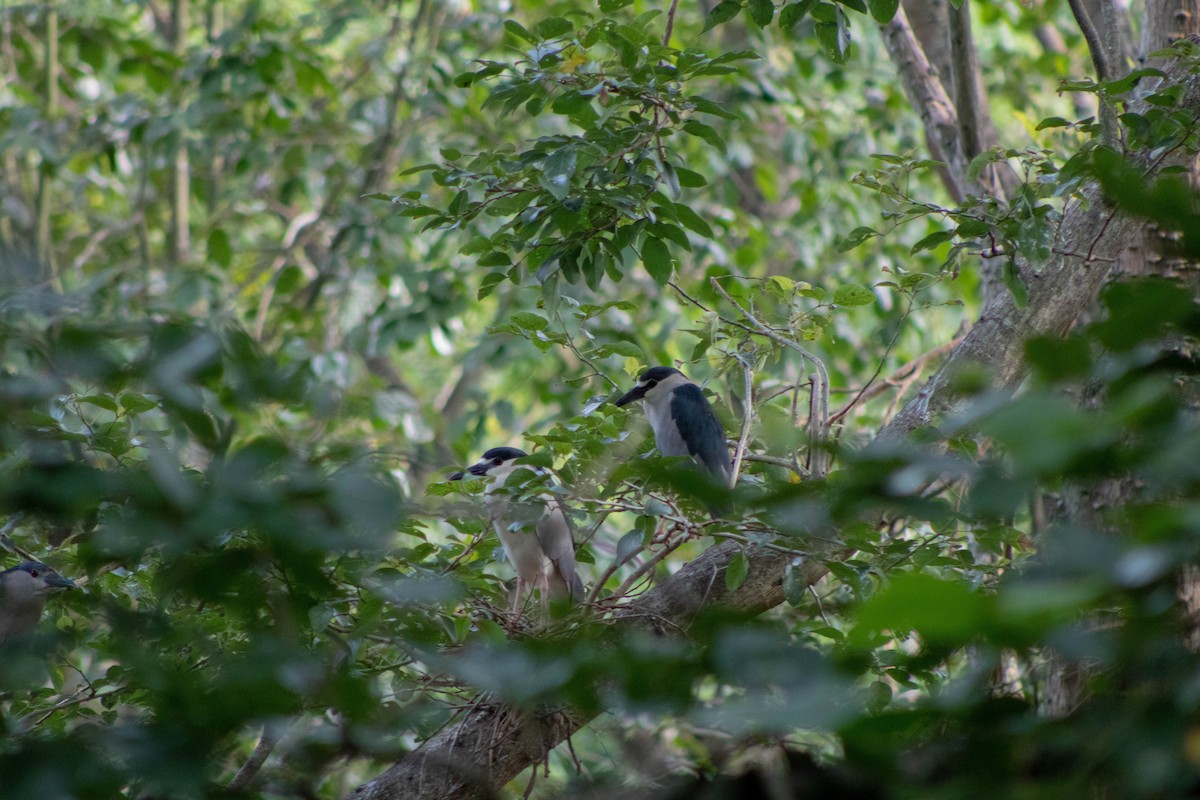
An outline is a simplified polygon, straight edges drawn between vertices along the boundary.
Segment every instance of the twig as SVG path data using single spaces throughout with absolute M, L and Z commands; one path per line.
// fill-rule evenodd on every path
M 753 461 L 770 464 L 788 469 L 801 477 L 807 477 L 810 473 L 802 467 L 796 464 L 794 460 L 764 454 L 752 453 L 746 453 L 743 458 L 744 461 Z
M 485 530 L 484 532 L 476 535 L 462 553 L 455 557 L 442 571 L 443 575 L 454 571 L 461 562 L 476 549 L 479 544 L 486 538 L 488 532 Z
M 730 489 L 736 487 L 748 440 L 754 411 L 752 402 L 753 380 L 752 370 L 748 364 L 742 363 L 744 383 L 743 408 L 744 409 L 742 427 L 736 450 L 730 482 Z
M 607 375 L 575 346 L 559 311 L 555 309 L 555 316 L 564 335 L 565 343 L 568 349 L 585 364 L 592 369 L 595 374 L 601 377 L 609 383 L 613 389 L 620 389 L 620 384 Z
M 672 34 L 678 4 L 678 0 L 673 0 L 667 14 L 667 21 L 665 30 L 663 35 L 662 42 L 663 46 L 669 46 L 670 38 Z
M 594 583 L 592 588 L 585 597 L 585 604 L 590 604 L 595 602 L 608 579 L 633 558 L 644 551 L 646 547 L 646 544 L 641 544 L 633 551 L 620 558 L 616 557 L 621 555 L 617 553 L 612 562 L 599 577 Z
M 925 353 L 897 369 L 892 375 L 880 382 L 875 381 L 878 371 L 864 386 L 849 403 L 830 418 L 830 424 L 836 423 L 858 404 L 871 399 L 885 391 L 889 387 L 907 379 L 921 370 L 929 361 L 937 358 L 949 352 L 961 341 L 965 333 L 957 336 L 952 340 Z
M 690 534 L 685 534 L 674 541 L 664 545 L 660 552 L 648 560 L 636 570 L 618 587 L 613 596 L 619 598 L 625 596 L 639 580 L 658 565 L 667 556 L 692 538 Z

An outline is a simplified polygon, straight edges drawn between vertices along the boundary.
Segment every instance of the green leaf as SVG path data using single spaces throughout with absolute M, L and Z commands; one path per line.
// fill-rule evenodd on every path
M 795 281 L 785 276 L 777 275 L 771 275 L 768 280 L 770 286 L 776 287 L 779 292 L 784 296 L 789 295 L 795 290 Z
M 907 573 L 895 576 L 890 584 L 861 605 L 856 615 L 858 620 L 850 640 L 862 642 L 870 632 L 891 631 L 898 633 L 916 631 L 931 642 L 955 645 L 968 643 L 983 629 L 988 618 L 989 599 L 962 581 L 945 580 L 928 575 Z
M 617 544 L 615 556 L 615 563 L 619 565 L 623 564 L 641 549 L 644 539 L 644 534 L 639 530 L 634 529 L 628 532 L 620 538 Z
M 973 219 L 963 219 L 958 225 L 955 232 L 957 236 L 963 239 L 971 239 L 987 235 L 992 230 L 992 226 L 983 220 Z
M 641 255 L 643 263 L 651 277 L 660 285 L 664 285 L 670 280 L 673 267 L 668 247 L 661 239 L 647 236 L 642 246 Z
M 743 120 L 744 116 L 706 98 L 698 96 L 693 96 L 688 99 L 697 111 L 708 114 L 731 120 Z
M 839 64 L 845 63 L 851 41 L 849 32 L 844 15 L 834 6 L 834 20 L 830 22 L 819 22 L 816 26 L 816 32 L 818 39 L 825 51 L 826 56 L 832 61 Z M 815 17 L 825 4 L 820 4 L 812 12 Z
M 673 209 L 681 223 L 691 230 L 707 239 L 711 240 L 715 238 L 715 234 L 707 222 L 688 206 L 680 203 L 673 204 Z
M 1028 304 L 1028 290 L 1012 258 L 1005 260 L 1002 270 L 1002 282 L 1012 295 L 1017 308 L 1025 308 Z
M 779 22 L 779 27 L 785 31 L 790 31 L 795 28 L 816 4 L 817 0 L 800 0 L 800 2 L 790 3 L 784 7 L 780 13 Z
M 722 24 L 730 20 L 738 14 L 742 7 L 742 3 L 735 0 L 723 0 L 709 12 L 705 20 L 704 26 L 701 32 L 706 32 L 717 25 Z
M 494 250 L 483 254 L 476 262 L 478 266 L 485 267 L 510 266 L 512 262 L 508 253 L 502 251 Z
M 158 404 L 156 401 L 141 394 L 128 392 L 121 395 L 119 399 L 120 406 L 126 411 L 132 413 L 142 413 L 157 408 Z
M 875 301 L 875 294 L 865 287 L 857 284 L 846 284 L 838 287 L 834 293 L 833 304 L 843 306 L 858 306 L 870 304 Z
M 683 130 L 691 135 L 699 137 L 720 151 L 723 156 L 726 152 L 726 145 L 722 137 L 710 126 L 704 124 L 692 119 L 684 123 Z
M 554 113 L 566 116 L 577 113 L 590 105 L 591 101 L 591 97 L 587 96 L 576 90 L 571 90 L 555 98 L 550 107 Z
M 936 231 L 923 238 L 914 245 L 910 252 L 914 254 L 921 251 L 931 249 L 943 243 L 954 239 L 956 234 L 955 231 Z
M 771 22 L 774 16 L 775 9 L 773 0 L 748 0 L 747 9 L 750 17 L 755 24 L 763 28 L 767 27 Z
M 699 188 L 707 185 L 707 180 L 702 174 L 682 167 L 676 167 L 675 169 L 680 185 L 686 188 Z
M 543 180 L 539 183 L 558 200 L 563 200 L 571 191 L 571 179 L 575 172 L 577 161 L 576 151 L 573 145 L 559 149 L 546 158 L 543 164 Z
M 748 575 L 749 567 L 749 561 L 744 552 L 740 551 L 733 555 L 729 562 L 725 572 L 725 584 L 728 591 L 733 592 L 737 590 L 745 581 Z
M 77 402 L 83 404 L 89 404 L 116 413 L 118 410 L 117 402 L 112 398 L 104 395 L 90 395 L 77 398 Z
M 892 699 L 893 695 L 892 687 L 883 681 L 876 681 L 869 686 L 867 692 L 867 706 L 871 713 L 878 714 L 885 710 Z
M 116 431 L 110 430 L 96 436 L 91 440 L 92 444 L 95 448 L 108 453 L 116 457 L 123 455 L 131 449 L 132 445 L 128 438 Z
M 227 235 L 222 228 L 216 228 L 209 232 L 207 243 L 208 259 L 224 267 L 229 267 L 232 260 L 232 249 Z
M 1061 117 L 1049 117 L 1042 120 L 1036 127 L 1038 131 L 1050 128 L 1063 127 L 1071 126 L 1071 122 Z
M 531 44 L 538 44 L 540 40 L 519 23 L 510 19 L 506 19 L 503 24 L 506 30 Z
M 477 294 L 477 299 L 482 300 L 495 291 L 496 287 L 506 279 L 506 273 L 500 272 L 492 272 L 485 276 L 481 282 Z
M 899 0 L 867 0 L 867 4 L 871 15 L 878 24 L 885 24 L 891 21 L 897 12 L 899 5 Z
M 647 227 L 647 232 L 654 236 L 671 242 L 691 252 L 691 245 L 683 228 L 677 225 L 667 222 L 650 223 Z
M 620 341 L 616 341 L 606 345 L 611 353 L 634 359 L 641 361 L 646 361 L 646 356 L 642 348 L 632 342 Z
M 560 17 L 551 17 L 542 20 L 535 25 L 535 29 L 538 35 L 545 39 L 551 39 L 563 36 L 574 31 L 574 25 L 567 19 Z
M 1165 77 L 1165 73 L 1161 70 L 1154 68 L 1141 68 L 1131 71 L 1117 80 L 1107 81 L 1101 84 L 1101 88 L 1106 94 L 1119 95 L 1129 92 L 1143 77 L 1153 77 L 1160 78 Z
M 870 227 L 860 226 L 852 230 L 838 245 L 839 252 L 845 252 L 856 247 L 866 240 L 881 235 L 876 231 Z
M 674 167 L 669 161 L 663 161 L 661 168 L 661 174 L 668 190 L 668 194 L 672 200 L 678 200 L 682 195 L 681 185 Z
M 536 331 L 544 330 L 549 327 L 549 322 L 544 318 L 536 314 L 528 312 L 519 312 L 514 314 L 510 317 L 510 321 L 519 328 L 523 330 Z

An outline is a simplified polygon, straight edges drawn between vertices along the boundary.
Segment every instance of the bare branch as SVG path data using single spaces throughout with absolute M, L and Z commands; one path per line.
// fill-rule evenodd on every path
M 678 0 L 672 0 L 667 16 L 667 21 L 662 40 L 663 46 L 669 46 L 670 39 L 672 34 L 678 5 Z
M 744 458 L 753 416 L 753 404 L 752 400 L 753 384 L 753 374 L 750 366 L 742 363 L 744 380 L 743 403 L 743 419 L 741 431 L 735 453 L 732 472 L 730 479 L 730 488 L 736 485 Z
M 883 28 L 885 47 L 898 71 L 901 82 L 913 108 L 920 110 L 932 156 L 946 164 L 947 185 L 956 202 L 963 202 L 974 189 L 966 179 L 968 163 L 960 138 L 957 114 L 945 87 L 925 55 L 908 21 L 905 11 L 902 7 Z
M 953 78 L 959 133 L 964 157 L 968 162 L 983 151 L 982 119 L 983 105 L 976 76 L 978 71 L 976 53 L 971 33 L 970 14 L 970 3 L 963 3 L 958 9 L 950 8 L 948 14 L 952 57 L 954 61 Z
M 1088 46 L 1098 81 L 1102 82 L 1111 80 L 1113 76 L 1108 61 L 1106 47 L 1081 0 L 1068 0 L 1073 15 Z
M 1072 12 L 1089 49 L 1098 82 L 1102 83 L 1113 79 L 1112 69 L 1109 63 L 1107 49 L 1088 13 L 1082 0 L 1068 0 Z M 1101 125 L 1104 139 L 1110 143 L 1116 142 L 1117 122 L 1115 110 L 1110 99 L 1101 92 L 1099 96 Z

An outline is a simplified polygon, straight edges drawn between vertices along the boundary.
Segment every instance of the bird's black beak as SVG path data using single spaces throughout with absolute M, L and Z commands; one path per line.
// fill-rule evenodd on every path
M 643 398 L 648 390 L 648 386 L 641 384 L 635 386 L 629 391 L 613 403 L 619 407 L 634 402 Z
M 44 575 L 43 580 L 46 585 L 51 587 L 64 589 L 75 588 L 76 584 L 70 579 L 56 573 L 48 575 Z
M 479 463 L 469 466 L 466 471 L 459 471 L 449 476 L 448 480 L 453 481 L 461 480 L 467 477 L 468 473 L 473 476 L 482 476 L 486 475 L 490 464 L 486 463 Z

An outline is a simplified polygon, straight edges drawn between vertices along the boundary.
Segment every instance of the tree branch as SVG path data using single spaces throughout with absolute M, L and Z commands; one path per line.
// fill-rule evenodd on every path
M 1096 74 L 1097 82 L 1102 83 L 1113 79 L 1112 68 L 1109 62 L 1107 49 L 1104 40 L 1100 36 L 1085 7 L 1082 0 L 1068 0 L 1073 15 L 1088 46 Z M 1098 94 L 1101 124 L 1104 140 L 1110 144 L 1116 142 L 1117 130 L 1117 117 L 1111 101 L 1103 92 Z
M 977 59 L 971 32 L 969 3 L 963 3 L 959 9 L 950 8 L 948 14 L 952 57 L 954 61 L 953 78 L 959 132 L 965 159 L 969 162 L 983 150 L 982 117 L 983 105 L 976 76 L 978 71 Z
M 956 111 L 945 87 L 925 55 L 908 21 L 904 9 L 900 8 L 891 21 L 882 27 L 885 47 L 898 71 L 901 82 L 913 108 L 918 109 L 923 121 L 932 156 L 946 164 L 947 187 L 956 202 L 962 202 L 976 189 L 966 179 L 968 162 L 962 145 Z
M 437 800 L 496 797 L 493 787 L 502 786 L 530 765 L 541 761 L 546 753 L 592 719 L 593 714 L 578 714 L 561 710 L 534 713 L 515 710 L 492 701 L 476 705 L 456 724 L 441 731 L 373 781 L 368 782 L 349 795 L 352 800 Z M 701 610 L 716 605 L 749 614 L 760 614 L 784 601 L 782 581 L 785 565 L 796 556 L 764 548 L 745 548 L 732 541 L 709 548 L 668 580 L 617 612 L 612 624 L 614 634 L 621 635 L 640 629 L 661 636 L 673 636 Z M 745 552 L 750 562 L 750 574 L 736 593 L 727 591 L 723 572 L 736 552 Z M 819 559 L 811 559 L 800 567 L 811 584 L 826 572 Z
M 1009 294 L 1000 295 L 986 305 L 980 319 L 920 392 L 877 436 L 875 441 L 901 441 L 917 429 L 956 409 L 959 402 L 951 378 L 967 363 L 990 367 L 995 389 L 1012 392 L 1024 378 L 1022 343 L 1032 335 L 1064 333 L 1094 298 L 1105 281 L 1115 255 L 1134 232 L 1139 222 L 1111 207 L 1094 184 L 1083 192 L 1084 200 L 1068 208 L 1061 227 L 1059 253 L 1039 272 L 1030 274 L 1029 302 L 1018 309 Z M 477 705 L 458 722 L 437 734 L 379 776 L 351 793 L 352 800 L 442 800 L 496 796 L 494 786 L 502 786 L 587 722 L 594 716 L 563 711 L 531 713 L 490 702 Z M 610 624 L 615 636 L 639 630 L 667 637 L 686 627 L 698 612 L 717 605 L 744 614 L 760 614 L 782 603 L 784 569 L 796 556 L 767 548 L 726 542 L 712 547 L 642 597 L 615 612 Z M 1181 106 L 1195 113 L 1200 107 L 1200 77 L 1175 64 L 1168 77 L 1184 87 Z M 732 556 L 743 552 L 750 562 L 749 576 L 735 592 L 728 591 L 723 576 Z M 824 560 L 833 550 L 814 551 L 800 566 L 803 580 L 810 586 L 825 574 Z M 1188 162 L 1191 157 L 1181 149 L 1153 164 L 1143 156 L 1142 165 L 1155 170 Z M 893 35 L 903 37 L 902 27 Z

